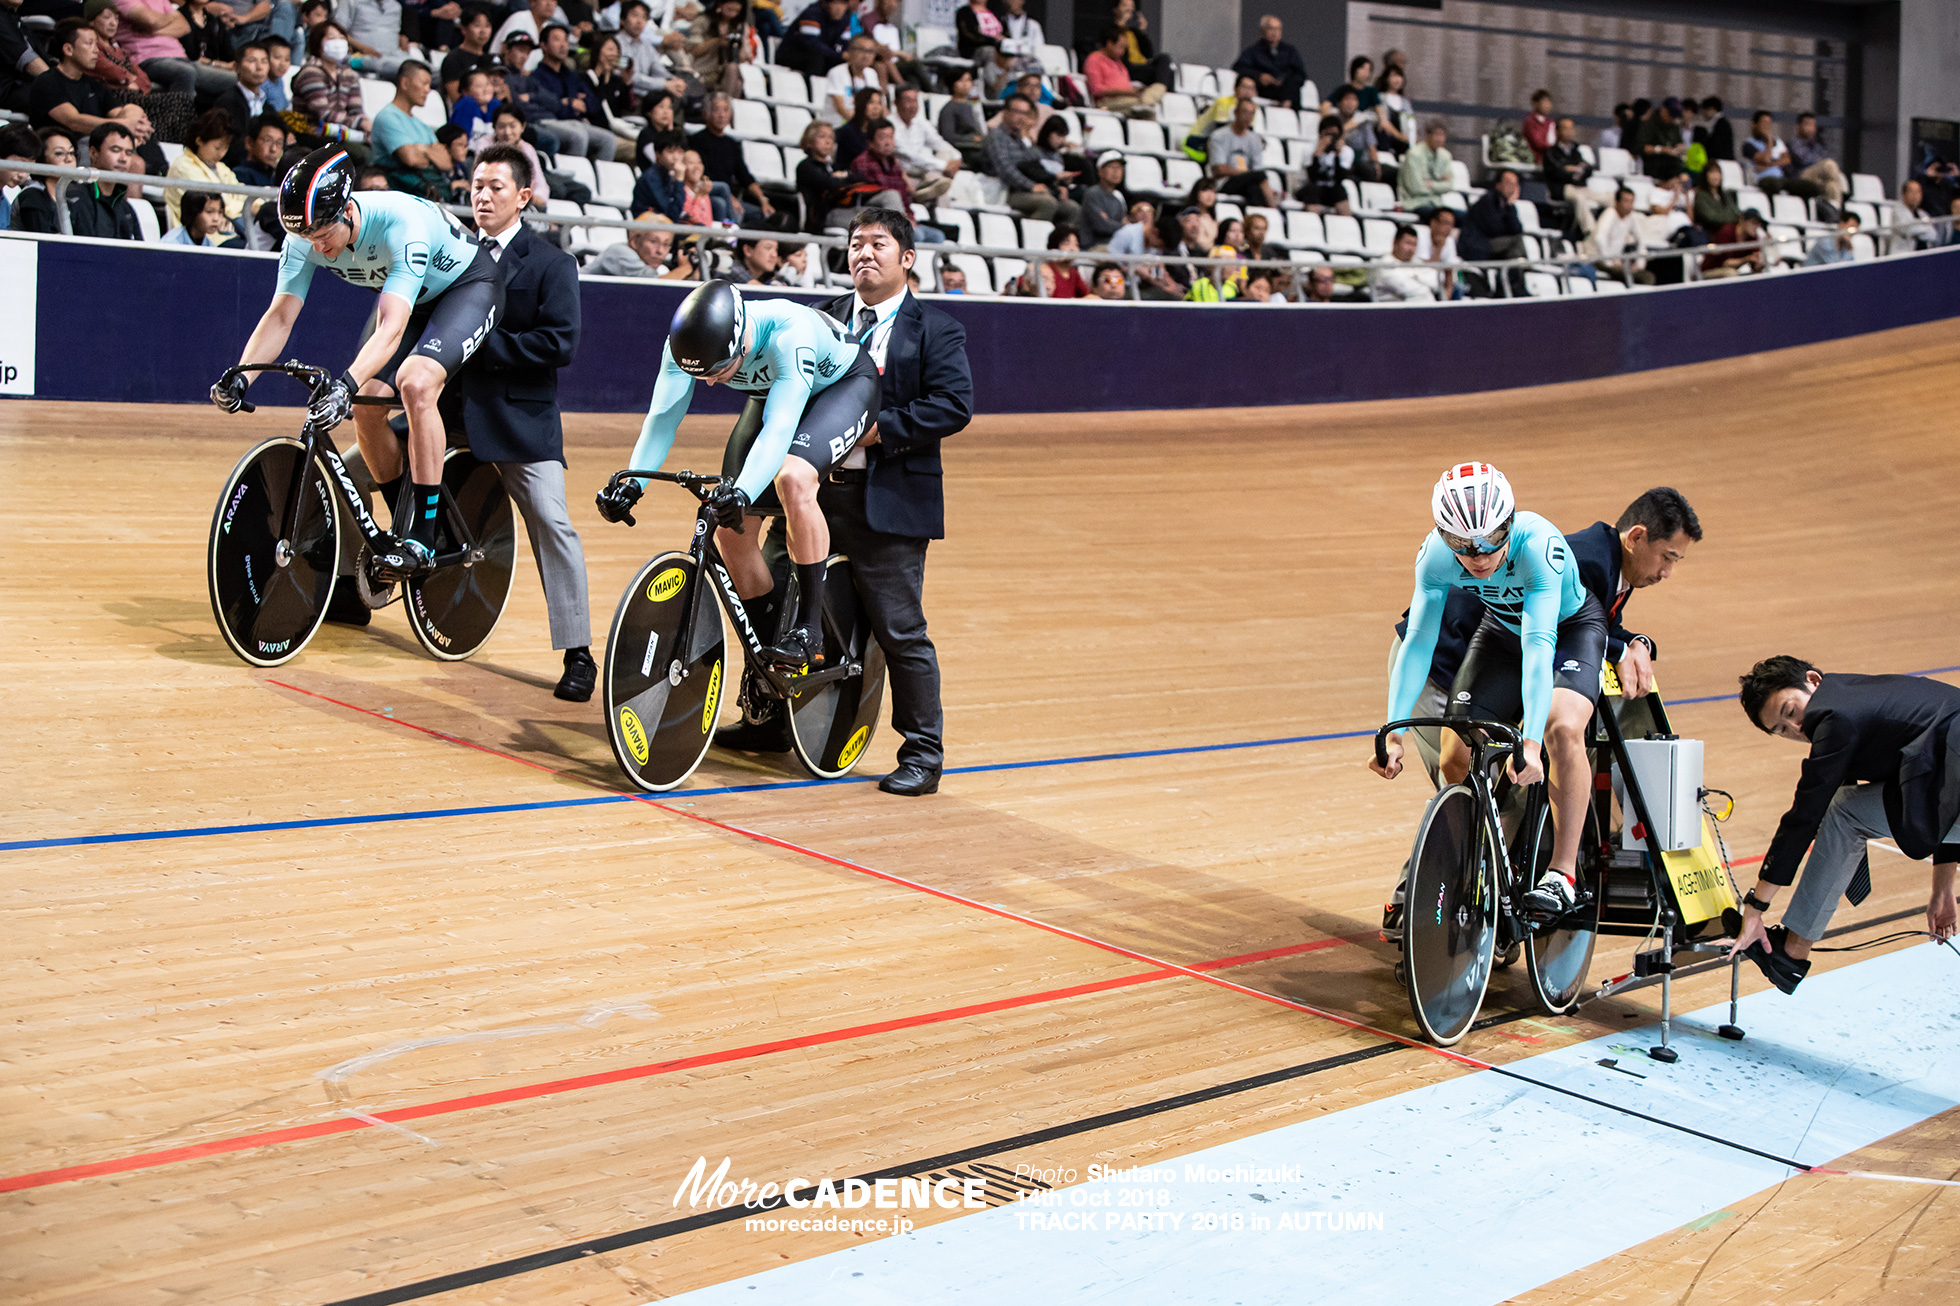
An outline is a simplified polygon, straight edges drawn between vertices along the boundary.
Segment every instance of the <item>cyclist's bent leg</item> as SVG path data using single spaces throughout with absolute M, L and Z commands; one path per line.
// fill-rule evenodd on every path
M 717 527 L 716 540 L 738 594 L 755 620 L 757 607 L 768 597 L 774 583 L 762 554 L 761 540 L 768 518 L 752 514 L 745 517 L 739 529 Z
M 798 577 L 798 604 L 790 630 L 771 652 L 782 661 L 819 661 L 823 644 L 818 627 L 821 619 L 825 562 L 830 546 L 829 528 L 816 499 L 823 474 L 846 459 L 875 417 L 880 399 L 880 376 L 870 354 L 861 352 L 844 376 L 812 398 L 801 419 L 789 453 L 773 484 L 783 505 L 790 556 Z
M 1559 626 L 1553 661 L 1553 693 L 1546 727 L 1545 749 L 1549 760 L 1548 777 L 1556 827 L 1551 867 L 1575 881 L 1579 841 L 1591 790 L 1591 778 L 1585 755 L 1585 732 L 1598 696 L 1606 639 L 1606 618 L 1596 597 L 1588 595 L 1584 606 Z

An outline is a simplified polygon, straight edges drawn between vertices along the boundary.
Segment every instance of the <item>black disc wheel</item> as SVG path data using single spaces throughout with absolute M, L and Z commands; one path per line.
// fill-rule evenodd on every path
M 511 502 L 495 465 L 478 461 L 467 450 L 448 450 L 444 466 L 444 484 L 462 521 L 459 528 L 446 503 L 439 514 L 435 550 L 438 560 L 463 555 L 408 585 L 405 605 L 415 638 L 433 658 L 453 661 L 468 658 L 487 642 L 500 620 L 510 592 L 515 560 L 515 523 Z
M 1496 934 L 1496 899 L 1488 843 L 1471 789 L 1453 784 L 1434 796 L 1421 820 L 1411 859 L 1404 920 L 1404 949 L 1411 1006 L 1425 1037 L 1440 1046 L 1455 1044 L 1469 1028 L 1481 1006 L 1490 977 Z
M 874 638 L 852 582 L 851 565 L 843 555 L 832 555 L 827 561 L 824 584 L 824 668 L 856 665 L 857 673 L 793 689 L 789 702 L 792 750 L 806 770 L 817 778 L 830 779 L 846 775 L 864 755 L 878 719 L 885 679 L 884 653 Z M 786 610 L 795 611 L 796 593 L 793 577 Z
M 314 463 L 301 486 L 306 451 L 298 440 L 280 436 L 251 449 L 233 469 L 214 512 L 209 544 L 208 581 L 213 613 L 226 644 L 244 661 L 259 668 L 281 665 L 299 654 L 322 623 L 333 586 L 340 544 L 340 517 L 324 470 Z M 292 539 L 282 538 L 290 502 L 296 492 L 303 495 Z
M 656 793 L 681 785 L 696 769 L 712 741 L 726 677 L 725 636 L 721 610 L 689 554 L 670 551 L 644 564 L 622 597 L 610 629 L 603 669 L 603 696 L 610 742 L 620 767 L 636 787 Z M 680 647 L 683 623 L 692 612 L 685 648 Z
M 1581 1000 L 1596 940 L 1599 914 L 1599 886 L 1581 875 L 1579 887 L 1582 901 L 1576 909 L 1531 934 L 1527 951 L 1527 968 L 1538 1003 L 1550 1014 L 1561 1015 L 1571 1011 Z M 1549 803 L 1545 803 L 1531 827 L 1519 835 L 1528 840 L 1517 851 L 1530 851 L 1529 860 L 1520 860 L 1528 877 L 1526 885 L 1535 884 L 1551 863 L 1555 827 Z M 1584 836 L 1578 864 L 1583 868 L 1591 864 Z

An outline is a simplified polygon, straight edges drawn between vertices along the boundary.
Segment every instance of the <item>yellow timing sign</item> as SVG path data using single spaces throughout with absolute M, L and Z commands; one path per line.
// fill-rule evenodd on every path
M 1673 885 L 1685 924 L 1710 919 L 1737 905 L 1729 877 L 1721 864 L 1713 825 L 1704 814 L 1702 825 L 1703 838 L 1699 848 L 1661 854 L 1667 874 Z

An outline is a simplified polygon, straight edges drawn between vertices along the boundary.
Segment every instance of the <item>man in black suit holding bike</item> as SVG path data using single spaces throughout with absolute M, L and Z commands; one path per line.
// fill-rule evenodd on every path
M 972 416 L 972 383 L 963 328 L 947 314 L 919 302 L 907 289 L 907 275 L 915 260 L 912 222 L 896 210 L 873 206 L 860 210 L 850 226 L 849 261 L 855 292 L 824 305 L 880 367 L 882 396 L 875 422 L 840 466 L 827 471 L 819 496 L 836 551 L 850 557 L 854 584 L 889 668 L 893 727 L 902 737 L 895 770 L 879 782 L 883 791 L 909 797 L 937 790 L 944 759 L 939 667 L 922 608 L 924 562 L 930 540 L 945 537 L 940 441 L 965 429 Z M 718 731 L 717 744 L 746 751 L 785 751 L 789 745 L 781 708 L 770 719 Z

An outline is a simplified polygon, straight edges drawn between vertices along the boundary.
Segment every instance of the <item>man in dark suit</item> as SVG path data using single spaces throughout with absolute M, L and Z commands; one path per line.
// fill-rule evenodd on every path
M 902 737 L 895 770 L 879 782 L 883 791 L 908 797 L 937 790 L 944 758 L 939 668 L 922 609 L 923 565 L 930 540 L 945 537 L 940 441 L 965 429 L 972 416 L 972 383 L 963 328 L 947 314 L 922 304 L 908 292 L 906 277 L 915 259 L 912 223 L 896 210 L 872 206 L 860 210 L 850 226 L 849 264 L 856 291 L 823 307 L 845 325 L 880 367 L 883 397 L 875 422 L 842 465 L 828 472 L 818 498 L 830 527 L 834 550 L 850 557 L 854 584 L 889 666 L 893 727 Z M 718 744 L 755 751 L 785 751 L 785 722 L 778 718 L 717 733 Z
M 1783 992 L 1792 992 L 1808 970 L 1810 946 L 1826 931 L 1840 894 L 1859 903 L 1870 890 L 1867 840 L 1889 837 L 1908 858 L 1934 861 L 1926 930 L 1936 938 L 1951 938 L 1956 930 L 1955 875 L 1960 866 L 1960 688 L 1916 676 L 1828 674 L 1795 657 L 1779 656 L 1760 661 L 1741 681 L 1740 702 L 1752 722 L 1767 733 L 1811 744 L 1795 793 L 1762 862 L 1757 883 L 1744 901 L 1743 928 L 1733 947 L 1743 950 Z M 1766 929 L 1762 920 L 1777 890 L 1795 880 L 1797 886 L 1781 926 Z
M 1238 76 L 1252 76 L 1256 80 L 1260 96 L 1290 107 L 1299 107 L 1299 95 L 1308 77 L 1303 59 L 1296 48 L 1282 41 L 1283 29 L 1281 19 L 1272 15 L 1264 15 L 1259 22 L 1260 39 L 1242 53 L 1232 67 Z
M 553 693 L 562 700 L 587 702 L 596 683 L 596 666 L 590 653 L 590 621 L 582 544 L 566 513 L 562 422 L 557 400 L 557 373 L 575 355 L 581 322 L 577 261 L 527 228 L 518 218 L 531 199 L 531 168 L 527 156 L 513 145 L 491 145 L 479 153 L 472 179 L 471 202 L 482 243 L 491 249 L 506 289 L 504 315 L 443 395 L 445 426 L 466 432 L 471 450 L 481 460 L 497 463 L 506 488 L 524 518 L 546 596 L 553 648 L 564 650 L 564 672 Z
M 1466 210 L 1459 224 L 1458 249 L 1460 258 L 1472 262 L 1495 261 L 1522 258 L 1526 252 L 1521 219 L 1515 206 L 1522 190 L 1518 172 L 1504 168 L 1499 171 L 1488 190 Z M 1514 269 L 1510 271 L 1512 297 L 1524 297 L 1522 274 Z M 1489 268 L 1474 273 L 1486 285 L 1491 284 Z

